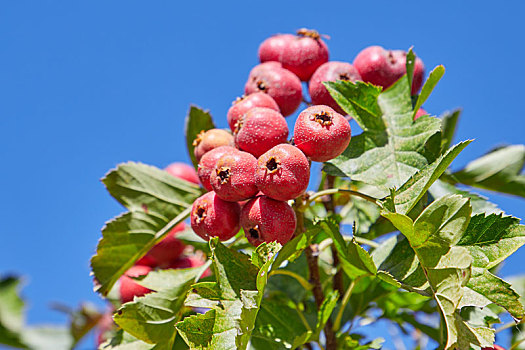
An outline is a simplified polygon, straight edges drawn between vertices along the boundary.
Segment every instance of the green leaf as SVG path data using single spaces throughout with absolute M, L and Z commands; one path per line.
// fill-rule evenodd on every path
M 497 207 L 497 205 L 491 202 L 485 197 L 473 192 L 462 190 L 448 183 L 444 182 L 438 179 L 429 189 L 429 193 L 435 198 L 439 198 L 446 195 L 455 194 L 465 197 L 469 198 L 472 208 L 472 213 L 474 214 L 487 213 L 485 214 L 499 213 L 503 213 L 502 210 Z
M 37 326 L 24 329 L 22 337 L 24 343 L 28 345 L 29 349 L 34 350 L 46 350 L 69 349 L 72 347 L 74 340 L 68 327 L 54 326 Z
M 466 247 L 456 246 L 467 229 L 470 219 L 471 210 L 468 199 L 455 195 L 450 195 L 439 198 L 429 205 L 415 221 L 402 214 L 385 211 L 383 213 L 401 232 L 408 240 L 418 259 L 432 290 L 432 295 L 436 302 L 444 320 L 447 337 L 444 349 L 468 349 L 471 345 L 484 347 L 493 345 L 494 331 L 487 328 L 470 326 L 459 314 L 460 303 L 464 294 L 464 286 L 469 281 L 472 262 L 472 259 Z
M 464 141 L 454 146 L 432 163 L 426 166 L 421 170 L 416 173 L 396 191 L 393 199 L 391 195 L 384 200 L 384 206 L 389 206 L 390 210 L 394 211 L 401 214 L 407 214 L 414 208 L 416 204 L 423 196 L 433 183 L 441 176 L 456 157 L 471 141 Z M 395 209 L 391 207 L 395 205 Z
M 445 112 L 441 117 L 442 122 L 441 127 L 441 149 L 443 153 L 449 148 L 453 141 L 455 134 L 458 121 L 461 113 L 461 109 L 457 109 L 451 112 Z
M 335 247 L 339 254 L 342 269 L 350 278 L 354 279 L 361 276 L 370 275 L 375 275 L 377 271 L 374 263 L 368 252 L 353 240 L 347 245 L 340 232 L 338 224 L 333 218 L 330 217 L 320 220 L 316 223 L 326 232 L 333 241 Z
M 212 309 L 204 314 L 188 317 L 176 324 L 176 328 L 183 339 L 193 349 L 206 349 L 210 348 L 231 349 L 246 349 L 251 335 L 260 306 L 266 283 L 269 269 L 280 247 L 277 243 L 260 245 L 255 251 L 251 259 L 246 255 L 226 247 L 215 238 L 209 242 L 212 254 L 213 266 L 217 280 L 217 283 L 200 283 L 194 286 L 186 301 L 186 306 L 201 306 L 205 305 Z
M 101 294 L 106 295 L 121 275 L 158 242 L 176 225 L 181 222 L 189 215 L 190 207 L 201 192 L 196 186 L 186 181 L 174 177 L 164 171 L 144 164 L 128 162 L 120 165 L 102 180 L 113 197 L 126 207 L 130 211 L 107 223 L 102 232 L 102 237 L 97 248 L 97 254 L 91 259 L 91 264 L 95 278 L 98 283 L 96 288 Z
M 253 348 L 262 350 L 271 349 L 288 349 L 297 347 L 307 342 L 311 334 L 305 324 L 295 303 L 284 295 L 273 295 L 263 300 L 257 318 L 251 341 Z M 301 335 L 306 335 L 302 338 L 301 339 Z
M 501 323 L 501 321 L 497 313 L 487 307 L 483 308 L 473 307 L 463 307 L 460 313 L 461 317 L 470 324 L 474 326 L 479 326 L 490 327 L 494 324 Z
M 445 66 L 439 65 L 431 72 L 428 78 L 423 86 L 420 94 L 419 95 L 414 108 L 412 116 L 412 120 L 414 118 L 417 112 L 423 105 L 426 101 L 445 72 Z M 408 61 L 408 55 L 407 58 Z
M 491 214 L 487 216 L 483 214 L 476 215 L 472 218 L 468 227 L 458 244 L 467 248 L 470 252 L 473 258 L 473 266 L 489 269 L 499 264 L 525 244 L 525 226 L 519 224 L 519 219 L 511 216 L 504 216 L 501 214 Z
M 197 136 L 200 132 L 215 128 L 212 118 L 209 112 L 202 109 L 196 106 L 191 106 L 185 120 L 185 130 L 187 149 L 193 165 L 197 168 L 198 163 L 195 157 L 194 153 L 194 149 L 193 142 Z
M 156 271 L 150 272 L 139 284 L 157 291 L 136 299 L 132 302 L 127 303 L 122 306 L 114 317 L 115 322 L 124 330 L 138 339 L 151 344 L 167 344 L 167 346 L 172 344 L 176 335 L 174 326 L 180 317 L 180 311 L 187 293 L 196 279 L 202 272 L 203 268 L 199 267 L 197 268 L 183 269 L 172 270 L 174 269 Z
M 308 227 L 304 233 L 295 237 L 283 246 L 279 253 L 272 266 L 272 270 L 278 269 L 285 261 L 292 262 L 299 257 L 303 250 L 308 246 L 309 246 L 312 240 L 322 229 L 318 226 Z
M 449 181 L 456 181 L 471 186 L 493 191 L 505 193 L 518 196 L 525 197 L 525 175 L 520 174 L 525 163 L 525 145 L 513 145 L 496 149 L 477 159 L 471 162 L 463 169 L 454 173 L 452 177 Z
M 511 285 L 498 277 L 494 275 L 484 268 L 473 268 L 472 271 L 471 277 L 467 285 L 467 287 L 478 293 L 492 302 L 504 308 L 517 320 L 521 320 L 525 315 L 525 311 L 523 306 L 520 301 L 520 295 L 512 289 Z
M 415 173 L 433 161 L 437 152 L 426 145 L 430 138 L 440 132 L 441 126 L 440 120 L 436 118 L 425 116 L 413 121 L 413 112 L 408 79 L 402 78 L 387 90 L 379 94 L 377 90 L 366 84 L 345 82 L 336 82 L 327 84 L 335 99 L 344 108 L 353 108 L 355 112 L 354 117 L 364 131 L 360 135 L 352 137 L 350 144 L 342 155 L 326 163 L 323 169 L 327 173 L 338 176 L 347 176 L 354 180 L 361 181 L 378 187 L 386 191 L 390 188 L 401 186 Z
M 413 47 L 410 47 L 407 53 L 406 58 L 406 76 L 408 80 L 409 85 L 412 91 L 413 79 L 414 70 L 415 66 L 416 56 L 413 51 Z
M 315 338 L 317 338 L 325 326 L 332 313 L 336 306 L 337 302 L 339 299 L 339 294 L 337 290 L 332 290 L 326 295 L 324 300 L 319 309 L 315 333 Z
M 0 278 L 0 344 L 8 345 L 8 346 L 20 348 L 27 348 L 20 337 L 23 330 L 25 320 L 24 313 L 25 306 L 23 301 L 19 295 L 20 283 L 22 282 L 18 278 L 10 276 Z

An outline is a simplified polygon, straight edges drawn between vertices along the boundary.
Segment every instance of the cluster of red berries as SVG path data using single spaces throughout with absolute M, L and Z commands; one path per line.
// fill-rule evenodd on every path
M 389 51 L 377 46 L 370 47 L 362 51 L 356 58 L 353 65 L 345 62 L 329 61 L 329 51 L 319 33 L 313 30 L 301 29 L 296 35 L 288 34 L 276 35 L 267 39 L 260 45 L 259 54 L 260 63 L 251 70 L 244 89 L 245 95 L 234 101 L 227 114 L 227 119 L 231 132 L 215 129 L 201 132 L 194 141 L 194 153 L 198 162 L 198 177 L 203 187 L 209 191 L 194 202 L 191 214 L 191 225 L 195 233 L 206 240 L 216 236 L 223 240 L 231 239 L 242 227 L 249 242 L 256 246 L 263 242 L 275 241 L 284 244 L 292 237 L 296 227 L 296 218 L 292 207 L 286 202 L 300 196 L 306 191 L 310 176 L 310 161 L 325 162 L 338 156 L 348 147 L 351 136 L 350 126 L 344 112 L 331 97 L 323 82 L 340 80 L 369 82 L 387 88 L 406 73 L 406 51 Z M 296 120 L 292 142 L 288 143 L 289 130 L 285 118 L 294 113 L 303 101 L 303 90 L 302 81 L 307 82 L 312 105 L 301 112 Z M 422 61 L 418 58 L 415 62 L 413 92 L 417 92 L 422 85 L 424 70 Z

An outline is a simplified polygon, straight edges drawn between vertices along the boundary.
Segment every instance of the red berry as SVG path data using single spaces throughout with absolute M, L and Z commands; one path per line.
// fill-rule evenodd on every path
M 237 152 L 238 150 L 236 148 L 229 146 L 220 146 L 206 153 L 202 156 L 197 169 L 199 179 L 204 188 L 208 191 L 212 191 L 213 189 L 210 182 L 210 177 L 212 172 L 215 168 L 217 162 L 220 157 L 227 153 Z
M 215 148 L 222 146 L 234 146 L 234 140 L 233 135 L 226 131 L 221 129 L 209 129 L 211 130 L 204 131 L 204 130 L 199 133 L 193 142 L 194 150 L 194 154 L 197 160 L 200 161 L 201 157 L 206 153 L 210 151 Z
M 177 233 L 185 230 L 186 226 L 184 223 L 180 223 L 173 228 L 165 237 L 164 239 L 151 248 L 149 252 L 135 264 L 140 265 L 146 265 L 152 267 L 165 267 L 180 256 L 184 250 L 185 246 L 182 242 L 175 237 Z
M 237 121 L 249 110 L 256 107 L 260 107 L 269 108 L 279 112 L 279 107 L 272 97 L 267 94 L 261 92 L 257 92 L 252 94 L 248 95 L 234 101 L 232 106 L 228 111 L 227 116 L 227 120 L 232 132 L 235 131 Z
M 222 241 L 227 240 L 235 235 L 239 230 L 239 225 L 240 207 L 238 203 L 234 202 L 228 202 L 221 199 L 213 191 L 207 193 L 200 197 L 194 201 L 190 217 L 192 228 L 197 235 L 208 241 L 212 237 L 218 237 Z
M 415 120 L 424 115 L 429 115 L 429 113 L 422 108 L 420 108 L 416 113 L 415 118 L 414 116 L 414 120 Z
M 120 279 L 120 294 L 121 302 L 126 303 L 134 300 L 134 296 L 139 297 L 151 292 L 151 290 L 140 285 L 134 280 L 130 277 L 137 277 L 147 275 L 151 270 L 149 266 L 136 265 L 127 270 L 126 272 Z
M 317 68 L 329 60 L 329 54 L 327 46 L 322 40 L 318 32 L 314 30 L 300 29 L 295 36 L 287 34 L 276 35 L 265 40 L 259 47 L 259 57 L 261 62 L 274 61 L 281 62 L 284 68 L 289 70 L 294 73 L 303 81 L 308 81 Z
M 340 80 L 350 81 L 354 82 L 358 80 L 362 80 L 356 68 L 350 64 L 345 62 L 332 61 L 323 64 L 317 69 L 311 78 L 309 84 L 309 92 L 311 99 L 313 105 L 326 105 L 331 107 L 339 113 L 345 115 L 346 113 L 333 99 L 323 83 L 323 82 Z
M 498 345 L 494 345 L 493 347 L 486 347 L 481 350 L 504 350 L 506 349 Z
M 294 146 L 287 144 L 281 144 L 274 147 L 262 155 L 258 160 L 258 166 L 256 176 L 256 183 L 259 189 L 267 196 L 275 200 L 284 201 L 294 199 L 305 192 L 308 185 L 310 174 L 310 166 L 308 160 L 301 150 Z
M 275 61 L 280 62 L 283 51 L 290 45 L 290 42 L 296 38 L 294 34 L 278 34 L 264 40 L 259 47 L 258 53 L 260 62 Z
M 103 343 L 109 338 L 108 332 L 110 332 L 115 326 L 112 315 L 113 315 L 113 311 L 111 310 L 104 313 L 101 317 L 97 323 L 95 330 L 96 343 L 98 347 Z
M 296 146 L 307 156 L 313 161 L 322 162 L 330 160 L 343 153 L 350 143 L 351 135 L 351 130 L 349 122 L 341 115 L 328 106 L 320 105 L 307 108 L 300 113 L 295 124 L 294 133 L 294 141 Z
M 255 175 L 257 168 L 257 161 L 254 156 L 247 152 L 237 151 L 238 152 L 226 153 L 217 161 L 215 168 L 210 177 L 210 182 L 217 196 L 226 201 L 235 202 L 245 200 L 255 196 L 259 192 L 255 182 Z
M 276 241 L 283 245 L 289 241 L 292 237 L 296 227 L 296 218 L 295 213 L 292 208 L 287 202 L 274 200 L 266 196 L 258 196 L 244 205 L 241 214 L 241 225 L 249 242 L 253 245 L 257 246 L 262 243 Z
M 379 46 L 371 46 L 361 51 L 356 57 L 354 61 L 354 65 L 365 82 L 369 82 L 375 85 L 381 86 L 386 89 L 403 76 L 406 72 L 406 52 L 401 50 L 386 50 Z M 416 94 L 421 87 L 423 82 L 424 68 L 423 62 L 418 58 L 416 58 L 412 88 L 412 94 Z
M 175 177 L 188 181 L 192 183 L 199 184 L 199 180 L 195 171 L 194 167 L 185 163 L 176 162 L 169 165 L 165 168 L 165 172 L 166 171 Z
M 289 131 L 286 121 L 280 113 L 272 109 L 256 107 L 248 111 L 237 124 L 237 128 L 235 132 L 235 141 L 238 147 L 243 150 L 250 153 L 256 157 L 258 157 L 273 147 L 287 141 Z
M 292 114 L 298 108 L 302 101 L 302 87 L 301 82 L 297 76 L 288 70 L 284 69 L 280 63 L 276 62 L 267 62 L 256 66 L 251 71 L 245 86 L 245 94 L 249 95 L 256 92 L 264 92 L 271 96 L 277 104 L 283 116 L 287 116 Z

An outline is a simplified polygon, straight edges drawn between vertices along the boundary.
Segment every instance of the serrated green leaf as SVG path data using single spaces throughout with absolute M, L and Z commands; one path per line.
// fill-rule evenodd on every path
M 461 109 L 457 109 L 451 112 L 446 112 L 440 117 L 442 121 L 441 126 L 441 149 L 443 153 L 449 148 L 453 141 L 455 134 L 458 121 L 461 113 Z
M 329 89 L 338 103 L 344 108 L 348 106 L 352 107 L 357 117 L 353 116 L 363 129 L 363 133 L 352 138 L 349 146 L 342 155 L 326 163 L 323 169 L 327 173 L 338 176 L 347 176 L 354 180 L 361 181 L 378 187 L 386 191 L 390 188 L 402 186 L 414 173 L 434 161 L 436 152 L 428 149 L 426 145 L 430 138 L 440 132 L 441 123 L 439 119 L 426 116 L 419 118 L 414 122 L 412 117 L 413 111 L 408 80 L 405 76 L 388 89 L 378 95 L 378 91 L 365 84 L 345 82 L 328 83 Z
M 333 241 L 334 246 L 338 252 L 342 269 L 350 278 L 354 279 L 361 276 L 370 275 L 375 275 L 377 271 L 374 263 L 367 251 L 354 241 L 352 241 L 347 245 L 340 232 L 337 222 L 332 218 L 328 217 L 316 223 L 324 230 Z
M 197 136 L 200 132 L 215 128 L 212 118 L 209 112 L 202 109 L 196 106 L 191 105 L 185 120 L 185 132 L 187 149 L 191 160 L 196 169 L 198 164 L 194 154 L 194 149 L 193 142 Z
M 463 169 L 454 173 L 448 180 L 452 182 L 459 182 L 471 186 L 493 191 L 505 193 L 518 196 L 525 197 L 525 175 L 520 174 L 525 163 L 525 145 L 513 145 L 510 146 L 498 148 L 471 162 Z
M 335 290 L 331 290 L 325 297 L 319 309 L 315 333 L 315 338 L 319 335 L 325 326 L 333 311 L 339 299 L 339 293 Z
M 468 349 L 471 345 L 483 347 L 492 345 L 494 338 L 494 331 L 488 328 L 471 326 L 460 317 L 459 309 L 464 292 L 464 287 L 470 279 L 472 259 L 467 249 L 456 245 L 468 227 L 471 211 L 468 199 L 455 195 L 448 195 L 440 198 L 431 203 L 411 225 L 412 220 L 403 214 L 388 212 L 384 209 L 383 215 L 389 219 L 407 238 L 418 259 L 432 290 L 432 294 L 442 315 L 446 329 L 447 340 L 444 349 Z
M 414 118 L 417 112 L 423 105 L 426 101 L 445 72 L 444 66 L 440 65 L 435 68 L 431 72 L 428 78 L 424 84 L 416 102 L 412 116 L 412 120 Z
M 250 338 L 261 303 L 268 275 L 268 271 L 280 247 L 277 243 L 268 244 L 264 243 L 257 248 L 251 258 L 244 254 L 228 248 L 214 238 L 209 243 L 212 254 L 213 266 L 217 282 L 209 283 L 201 283 L 194 285 L 186 300 L 186 305 L 213 308 L 202 315 L 188 317 L 176 324 L 176 328 L 183 339 L 193 349 L 206 349 L 210 348 L 231 349 L 246 349 Z
M 484 308 L 474 307 L 465 307 L 461 310 L 460 314 L 463 319 L 473 326 L 477 326 L 490 327 L 494 324 L 501 323 L 501 321 L 498 315 L 488 307 Z
M 455 194 L 465 197 L 469 198 L 472 208 L 472 214 L 477 214 L 484 213 L 488 214 L 497 213 L 503 213 L 502 210 L 497 207 L 497 205 L 491 202 L 485 197 L 473 192 L 462 190 L 448 183 L 438 180 L 432 184 L 432 185 L 429 189 L 429 193 L 436 199 L 446 195 Z
M 283 246 L 275 260 L 274 264 L 272 266 L 272 270 L 276 270 L 286 261 L 292 262 L 299 257 L 299 256 L 306 247 L 309 246 L 312 240 L 321 230 L 319 226 L 308 227 L 304 233 L 295 237 Z
M 413 77 L 415 66 L 416 56 L 414 52 L 412 47 L 410 47 L 407 53 L 406 58 L 406 65 L 405 63 L 406 69 L 406 76 L 408 80 L 411 90 L 412 92 Z
M 406 214 L 410 212 L 434 182 L 441 176 L 456 157 L 471 141 L 464 141 L 452 147 L 444 154 L 431 164 L 428 165 L 416 173 L 396 191 L 394 199 L 390 196 L 383 201 L 384 205 L 389 207 L 391 211 L 402 214 Z M 392 208 L 393 205 L 396 209 Z
M 174 326 L 180 317 L 180 310 L 183 305 L 186 294 L 196 279 L 202 272 L 202 268 L 181 269 L 173 270 L 173 269 L 150 272 L 143 280 L 138 281 L 140 284 L 157 291 L 136 299 L 132 302 L 127 303 L 122 306 L 114 317 L 115 322 L 125 331 L 138 339 L 151 344 L 164 344 L 168 347 L 172 345 L 176 334 Z
M 468 227 L 458 244 L 467 248 L 470 252 L 473 258 L 473 266 L 489 269 L 499 264 L 508 257 L 525 244 L 525 226 L 519 224 L 519 219 L 511 216 L 504 216 L 501 214 L 491 214 L 487 216 L 483 214 L 476 215 L 472 218 Z
M 473 268 L 471 278 L 468 283 L 467 287 L 478 293 L 492 302 L 506 309 L 515 319 L 520 320 L 525 316 L 525 311 L 523 306 L 520 301 L 520 295 L 514 291 L 509 283 L 490 273 L 487 269 L 481 268 Z
M 175 178 L 166 172 L 157 168 L 143 164 L 128 162 L 120 165 L 102 180 L 111 194 L 130 211 L 107 223 L 102 232 L 102 238 L 99 242 L 96 255 L 91 259 L 91 264 L 95 278 L 98 283 L 96 288 L 101 294 L 106 295 L 119 277 L 150 249 L 157 243 L 176 225 L 184 220 L 189 214 L 190 208 L 193 202 L 201 193 L 197 186 L 183 180 Z

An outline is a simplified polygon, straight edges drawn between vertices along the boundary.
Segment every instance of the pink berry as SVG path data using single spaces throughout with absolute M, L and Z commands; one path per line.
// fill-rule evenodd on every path
M 192 228 L 197 235 L 208 241 L 212 237 L 218 237 L 222 241 L 227 240 L 235 235 L 239 230 L 240 207 L 238 203 L 225 201 L 216 196 L 215 192 L 208 192 L 194 201 L 190 217 Z
M 194 167 L 184 163 L 176 162 L 169 165 L 165 168 L 165 172 L 166 171 L 175 177 L 188 181 L 195 184 L 199 184 L 199 180 L 195 171 Z
M 121 302 L 126 303 L 134 300 L 134 296 L 139 297 L 151 292 L 151 290 L 140 285 L 134 280 L 130 277 L 137 277 L 147 275 L 151 270 L 149 266 L 135 265 L 128 270 L 120 279 L 120 292 Z
M 296 226 L 296 218 L 295 213 L 292 208 L 287 202 L 274 200 L 266 196 L 258 196 L 244 205 L 241 214 L 241 225 L 249 242 L 253 245 L 257 246 L 264 242 L 269 242 L 276 241 L 283 245 L 291 239 L 294 233 Z
M 386 50 L 379 46 L 371 46 L 361 51 L 356 57 L 354 61 L 354 65 L 365 82 L 369 82 L 375 85 L 381 86 L 386 89 L 403 76 L 406 72 L 406 52 L 401 50 Z M 416 94 L 421 87 L 423 82 L 424 68 L 423 62 L 418 58 L 416 58 L 412 88 L 412 94 Z
M 284 50 L 289 46 L 291 41 L 295 40 L 296 36 L 292 34 L 279 34 L 270 37 L 263 41 L 259 47 L 258 55 L 261 63 L 269 61 L 275 61 L 280 62 Z
M 113 319 L 113 310 L 109 310 L 102 315 L 97 323 L 95 330 L 95 334 L 97 347 L 103 343 L 109 338 L 108 334 L 115 326 Z
M 297 76 L 288 70 L 284 69 L 280 63 L 276 62 L 267 62 L 256 66 L 251 71 L 245 86 L 245 94 L 249 95 L 256 92 L 264 92 L 271 96 L 277 104 L 283 116 L 287 116 L 292 114 L 298 108 L 302 101 L 302 87 L 301 82 Z
M 260 107 L 269 108 L 279 112 L 279 107 L 272 97 L 262 92 L 256 92 L 238 99 L 234 101 L 232 106 L 228 111 L 227 116 L 227 120 L 232 132 L 235 130 L 237 121 L 249 110 L 256 107 Z
M 415 120 L 424 115 L 429 115 L 429 113 L 422 108 L 420 108 L 416 113 L 415 118 L 414 116 L 414 120 Z
M 250 153 L 256 157 L 258 157 L 273 147 L 287 141 L 289 131 L 286 121 L 280 113 L 274 110 L 267 108 L 256 107 L 248 111 L 237 124 L 237 128 L 235 132 L 235 141 L 238 147 L 242 150 Z
M 152 267 L 164 267 L 168 265 L 179 257 L 185 249 L 185 245 L 175 237 L 177 233 L 185 230 L 186 226 L 183 222 L 174 227 L 165 237 L 164 239 L 151 248 L 149 252 L 136 263 L 138 265 L 146 265 Z
M 258 189 L 255 183 L 255 175 L 257 168 L 257 161 L 255 157 L 248 152 L 236 151 L 238 152 L 226 153 L 217 161 L 215 168 L 210 177 L 210 182 L 217 196 L 226 201 L 235 202 L 242 201 L 253 197 L 258 193 Z
M 220 157 L 227 153 L 237 152 L 238 150 L 236 148 L 229 146 L 220 146 L 204 154 L 201 158 L 197 169 L 199 179 L 203 187 L 208 191 L 212 191 L 213 189 L 210 182 L 210 177 L 212 172 L 215 168 L 217 162 Z
M 297 31 L 297 35 L 294 40 L 290 41 L 283 51 L 280 62 L 281 62 L 284 68 L 289 70 L 296 74 L 302 81 L 308 81 L 314 73 L 318 67 L 329 61 L 329 52 L 326 45 L 317 31 L 305 29 L 301 29 Z
M 506 349 L 498 345 L 494 345 L 493 347 L 485 347 L 481 350 L 504 350 Z
M 284 201 L 296 198 L 305 192 L 309 183 L 310 171 L 310 166 L 308 160 L 301 150 L 294 146 L 287 144 L 281 144 L 274 147 L 262 155 L 258 160 L 258 166 L 256 176 L 256 183 L 258 188 L 267 196 L 275 200 Z
M 342 80 L 354 82 L 358 80 L 362 80 L 356 68 L 350 64 L 345 62 L 332 61 L 323 64 L 317 69 L 311 78 L 309 84 L 309 92 L 311 99 L 313 105 L 326 105 L 331 107 L 340 114 L 346 115 L 346 113 L 334 100 L 324 85 L 323 82 Z
M 296 121 L 294 131 L 294 141 L 296 146 L 307 156 L 313 161 L 322 162 L 330 160 L 343 153 L 350 143 L 351 135 L 351 130 L 349 122 L 341 115 L 328 106 L 320 105 L 316 105 L 308 108 L 301 112 Z
M 215 148 L 222 146 L 234 146 L 234 140 L 233 135 L 226 131 L 221 129 L 209 129 L 211 130 L 204 131 L 204 130 L 199 133 L 193 142 L 194 150 L 194 154 L 197 160 L 200 161 L 201 157 L 206 153 L 210 151 Z

